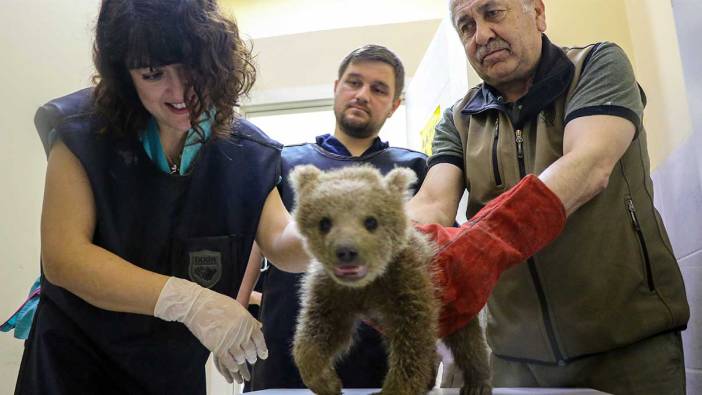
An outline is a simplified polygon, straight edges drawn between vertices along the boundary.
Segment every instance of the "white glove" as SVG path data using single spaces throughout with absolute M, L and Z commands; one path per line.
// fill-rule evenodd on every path
M 251 379 L 246 362 L 253 364 L 258 358 L 267 359 L 268 352 L 261 329 L 261 324 L 240 304 L 229 297 L 202 287 L 196 283 L 171 276 L 162 289 L 155 307 L 154 316 L 164 320 L 182 322 L 214 356 L 215 366 L 230 384 L 234 380 L 240 383 L 242 379 Z

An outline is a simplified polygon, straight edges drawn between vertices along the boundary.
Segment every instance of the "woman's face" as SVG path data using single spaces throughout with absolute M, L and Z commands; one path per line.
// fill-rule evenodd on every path
M 185 103 L 194 93 L 191 89 L 186 93 L 186 74 L 181 64 L 171 64 L 152 68 L 146 68 L 130 69 L 129 72 L 141 102 L 145 108 L 156 120 L 162 133 L 175 133 L 187 131 L 191 127 L 190 116 L 190 110 Z

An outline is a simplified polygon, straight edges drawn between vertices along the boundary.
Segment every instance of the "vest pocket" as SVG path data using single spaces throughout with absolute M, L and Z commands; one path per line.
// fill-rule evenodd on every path
M 239 261 L 241 237 L 236 235 L 223 235 L 221 236 L 199 237 L 186 238 L 175 240 L 173 245 L 174 249 L 171 262 L 174 275 L 197 283 L 202 286 L 227 295 L 233 295 L 239 284 L 236 280 L 238 273 L 237 269 Z
M 651 292 L 655 291 L 655 285 L 653 279 L 651 263 L 643 232 L 640 225 L 634 203 L 631 198 L 626 198 L 626 205 L 632 224 L 637 236 L 644 262 L 644 271 L 648 287 Z
M 494 177 L 495 185 L 499 187 L 503 185 L 502 177 L 501 177 L 500 173 L 498 157 L 498 151 L 499 129 L 499 120 L 497 121 L 494 133 L 492 147 L 492 164 Z

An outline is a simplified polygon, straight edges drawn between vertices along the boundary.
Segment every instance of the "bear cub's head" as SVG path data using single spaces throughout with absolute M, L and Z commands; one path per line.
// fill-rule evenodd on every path
M 369 166 L 348 167 L 333 171 L 323 172 L 311 165 L 296 167 L 290 177 L 296 196 L 296 208 L 294 214 L 299 231 L 304 237 L 307 250 L 322 266 L 326 273 L 339 284 L 352 287 L 363 287 L 382 275 L 391 261 L 407 244 L 410 226 L 404 207 L 409 188 L 416 180 L 414 171 L 404 168 L 394 168 L 384 178 L 378 170 Z

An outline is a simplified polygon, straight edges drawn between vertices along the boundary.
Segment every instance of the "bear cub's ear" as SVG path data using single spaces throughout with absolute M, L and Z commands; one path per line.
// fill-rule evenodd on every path
M 303 189 L 316 184 L 321 174 L 321 171 L 313 165 L 302 165 L 294 168 L 289 177 L 294 191 L 299 195 L 299 192 Z
M 385 176 L 385 184 L 390 192 L 404 195 L 407 193 L 410 186 L 417 181 L 417 177 L 413 170 L 401 167 L 396 167 Z

